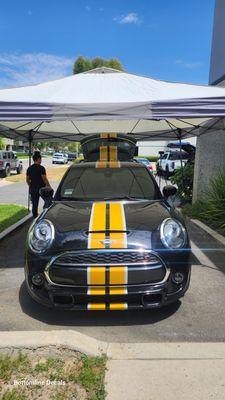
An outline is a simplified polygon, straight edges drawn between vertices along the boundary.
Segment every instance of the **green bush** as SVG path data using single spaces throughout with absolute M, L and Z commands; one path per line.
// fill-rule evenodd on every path
M 178 189 L 178 196 L 182 198 L 184 200 L 191 203 L 193 191 L 194 166 L 194 162 L 191 162 L 186 164 L 183 168 L 183 174 L 181 168 L 177 170 L 174 174 L 170 179 L 172 183 L 177 185 Z
M 188 205 L 183 208 L 183 213 L 192 217 L 197 218 L 201 220 L 214 228 L 219 230 L 223 233 L 225 233 L 225 167 L 219 171 L 215 177 L 210 180 L 209 186 L 205 195 L 205 200 L 196 202 L 192 205 Z

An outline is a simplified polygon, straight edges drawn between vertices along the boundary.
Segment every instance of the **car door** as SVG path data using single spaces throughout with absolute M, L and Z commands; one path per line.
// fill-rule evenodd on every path
M 10 162 L 11 169 L 16 169 L 16 161 L 15 154 L 13 152 L 9 152 Z
M 168 157 L 168 153 L 167 153 L 163 154 L 163 155 L 160 162 L 161 169 L 164 171 L 166 170 L 167 161 Z

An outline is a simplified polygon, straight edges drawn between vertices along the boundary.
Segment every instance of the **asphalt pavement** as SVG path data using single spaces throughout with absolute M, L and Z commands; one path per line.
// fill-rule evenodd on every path
M 193 261 L 192 275 L 190 287 L 184 298 L 172 305 L 158 310 L 116 312 L 82 312 L 62 311 L 47 309 L 34 302 L 29 296 L 25 288 L 23 267 L 24 263 L 24 247 L 29 224 L 27 224 L 0 242 L 0 331 L 33 330 L 57 330 L 72 329 L 101 340 L 112 342 L 175 342 L 179 341 L 208 342 L 225 341 L 225 292 L 224 288 L 225 280 L 225 250 L 223 246 L 199 227 L 189 222 L 188 227 L 195 257 Z M 0 183 L 0 203 L 8 202 L 27 205 L 27 187 L 25 183 L 4 184 Z M 46 167 L 51 164 L 51 159 L 43 159 Z M 53 186 L 57 188 L 58 182 L 52 182 Z
M 189 222 L 188 226 L 195 253 L 198 258 L 194 262 L 190 287 L 184 298 L 172 305 L 162 309 L 144 311 L 106 312 L 76 312 L 47 309 L 34 302 L 27 293 L 24 282 L 24 245 L 29 224 L 24 226 L 0 242 L 0 331 L 27 330 L 55 330 L 72 329 L 98 339 L 113 342 L 177 342 L 181 341 L 196 342 L 208 342 L 225 341 L 225 292 L 224 288 L 225 278 L 225 248 L 199 227 Z
M 3 178 L 0 178 L 0 203 L 11 203 L 18 204 L 26 206 L 28 205 L 28 187 L 25 181 L 25 175 L 24 177 L 24 182 L 14 183 L 7 181 Z M 42 165 L 46 168 L 47 172 L 49 167 L 54 168 L 58 168 L 63 165 L 57 164 L 52 165 L 52 161 L 51 157 L 47 157 L 42 159 Z M 28 167 L 29 163 L 28 159 L 23 159 L 23 171 L 25 172 Z M 54 181 L 49 181 L 55 191 L 58 186 L 59 182 Z M 41 211 L 43 204 L 42 198 L 40 200 L 40 204 L 39 211 Z M 68 162 L 68 167 L 70 164 Z

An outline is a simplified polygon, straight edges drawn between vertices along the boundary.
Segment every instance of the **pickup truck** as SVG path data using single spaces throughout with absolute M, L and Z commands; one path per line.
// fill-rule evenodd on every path
M 12 151 L 0 151 L 0 176 L 2 177 L 6 177 L 10 175 L 11 171 L 16 171 L 18 175 L 19 174 L 21 173 L 23 168 L 22 161 L 20 161 L 17 157 L 16 153 Z
M 180 151 L 169 150 L 164 153 L 158 160 L 156 166 L 157 174 L 159 175 L 163 175 L 167 178 L 169 178 L 175 171 L 181 167 L 181 158 L 182 160 L 183 167 L 185 165 L 190 158 L 190 157 L 188 153 L 184 151 L 182 151 L 180 156 Z

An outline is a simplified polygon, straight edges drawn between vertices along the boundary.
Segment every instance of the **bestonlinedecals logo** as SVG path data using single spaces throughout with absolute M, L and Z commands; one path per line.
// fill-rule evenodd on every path
M 14 386 L 33 386 L 37 385 L 42 386 L 65 386 L 66 384 L 66 382 L 62 380 L 56 381 L 58 380 L 49 380 L 51 379 L 44 380 L 40 380 L 36 379 L 32 380 L 28 380 L 24 379 L 25 380 L 14 380 L 13 383 Z

